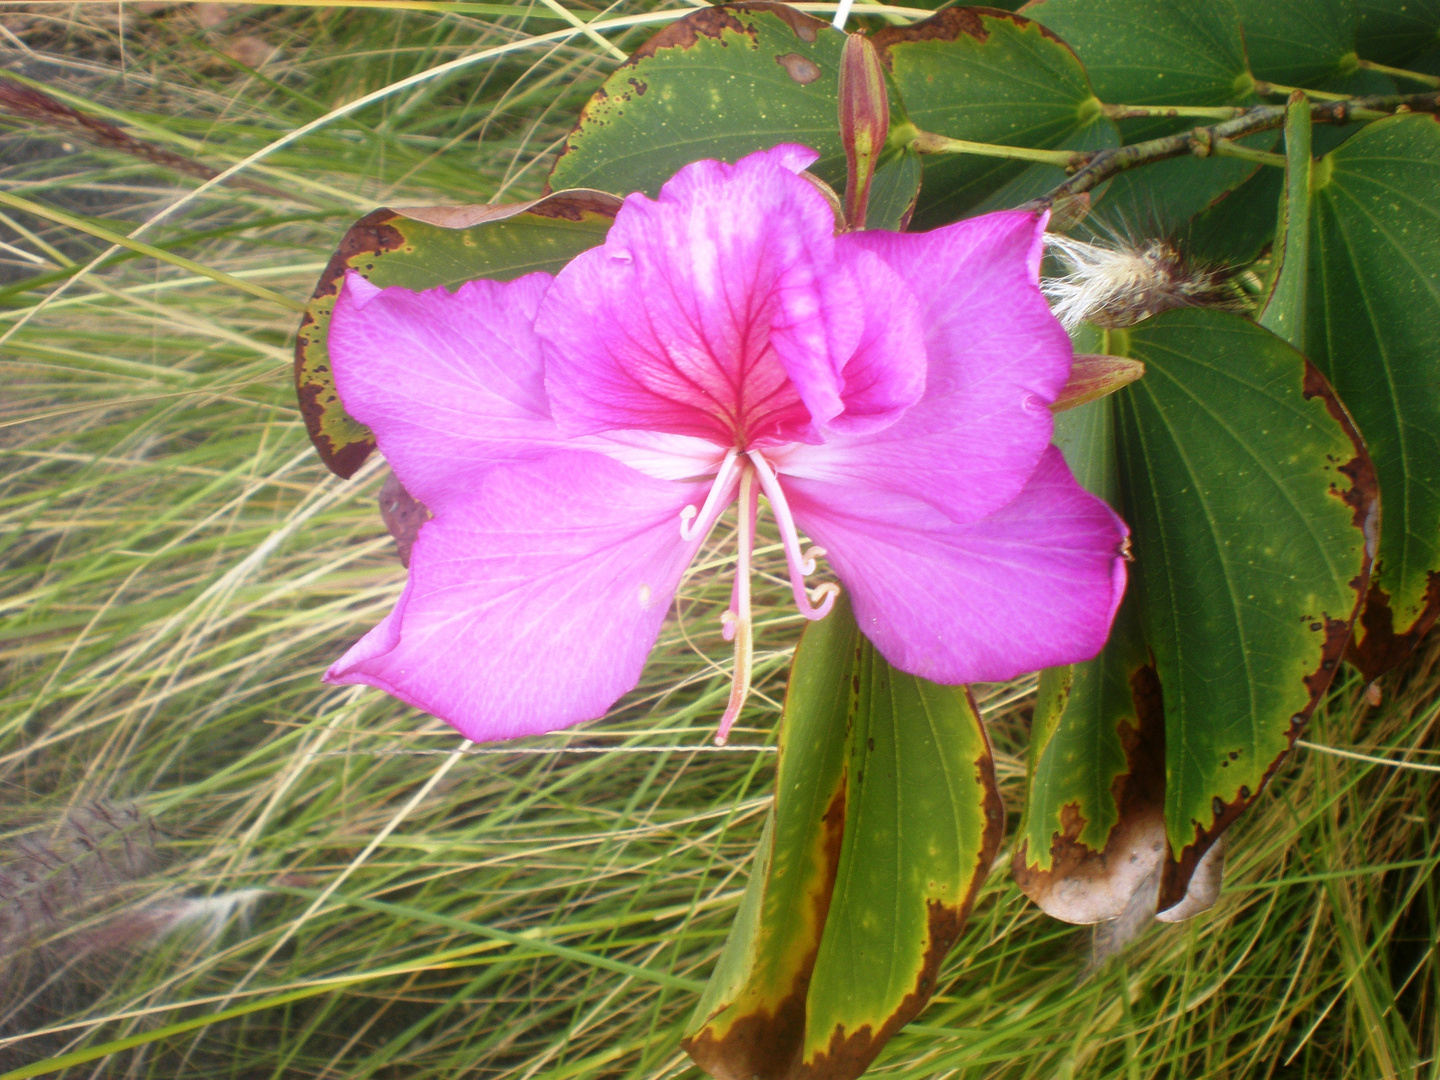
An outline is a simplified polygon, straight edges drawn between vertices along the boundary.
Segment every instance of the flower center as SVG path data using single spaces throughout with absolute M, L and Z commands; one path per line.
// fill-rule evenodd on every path
M 807 619 L 819 620 L 829 613 L 840 591 L 838 584 L 827 582 L 811 590 L 807 588 L 804 577 L 815 572 L 817 558 L 826 552 L 818 546 L 802 553 L 795 523 L 775 470 L 757 449 L 742 453 L 732 449 L 725 456 L 701 510 L 689 505 L 681 513 L 681 537 L 687 541 L 708 533 L 730 502 L 738 482 L 738 556 L 730 607 L 722 616 L 722 635 L 735 643 L 735 657 L 730 696 L 715 738 L 716 745 L 724 745 L 729 731 L 743 707 L 750 688 L 753 668 L 753 630 L 750 597 L 750 578 L 759 495 L 763 490 L 778 524 L 796 606 Z

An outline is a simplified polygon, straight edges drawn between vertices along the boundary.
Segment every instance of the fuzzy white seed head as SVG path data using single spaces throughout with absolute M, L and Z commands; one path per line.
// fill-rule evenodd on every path
M 1185 306 L 1201 306 L 1232 310 L 1244 305 L 1221 271 L 1196 265 L 1188 261 L 1171 242 L 1161 239 L 1142 240 L 1136 243 L 1095 244 L 1056 234 L 1045 234 L 1046 249 L 1064 268 L 1063 276 L 1042 279 L 1041 288 L 1057 318 L 1069 331 L 1087 321 L 1107 329 L 1129 326 L 1162 311 Z

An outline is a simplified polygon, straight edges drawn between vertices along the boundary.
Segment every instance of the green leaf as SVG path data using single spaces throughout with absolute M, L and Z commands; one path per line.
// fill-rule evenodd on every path
M 1303 352 L 1309 256 L 1311 184 L 1312 173 L 1310 108 L 1307 100 L 1297 92 L 1287 109 L 1285 131 L 1286 159 L 1286 185 L 1280 211 L 1275 248 L 1279 267 L 1270 296 L 1258 322 Z
M 1004 811 L 995 782 L 990 747 L 979 715 L 966 687 L 937 685 L 893 669 L 857 631 L 844 838 L 834 892 L 808 996 L 803 1071 L 806 1077 L 848 1080 L 861 1074 L 892 1035 L 922 1011 L 934 992 L 940 965 L 957 939 L 992 863 L 1003 834 Z
M 1378 518 L 1373 469 L 1353 425 L 1317 370 L 1282 339 L 1238 316 L 1202 310 L 1175 310 L 1110 335 L 1111 351 L 1145 362 L 1146 377 L 1115 395 L 1121 498 L 1132 532 L 1133 560 L 1130 589 L 1162 688 L 1166 755 L 1166 830 L 1171 854 L 1161 881 L 1160 911 L 1182 899 L 1198 860 L 1266 784 L 1333 677 L 1369 574 L 1371 545 Z
M 867 228 L 903 231 L 908 225 L 914 212 L 920 187 L 922 168 L 919 154 L 911 148 L 905 148 L 882 158 L 872 182 L 867 218 Z
M 843 597 L 829 616 L 806 627 L 793 662 L 780 729 L 776 795 L 735 923 L 681 1045 L 713 1077 L 782 1077 L 798 1058 L 804 1034 L 806 998 L 834 886 L 846 813 L 847 735 L 858 630 Z
M 1440 0 L 1357 0 L 1357 44 L 1360 57 L 1389 65 L 1404 65 L 1418 55 L 1440 44 Z
M 1241 23 L 1231 0 L 1041 0 L 1027 7 L 1025 13 L 1061 36 L 1078 54 L 1101 101 L 1112 104 L 1149 105 L 1241 105 L 1254 103 L 1254 80 L 1247 67 Z M 1231 157 L 1188 158 L 1165 160 L 1118 175 L 1097 205 L 1098 218 L 1120 232 L 1172 231 L 1253 175 L 1256 165 Z M 1194 120 L 1124 120 L 1119 127 L 1128 144 L 1193 127 Z M 1265 150 L 1274 140 L 1268 134 L 1245 142 Z
M 714 1077 L 771 1080 L 798 1077 L 850 1080 L 862 1073 L 885 1042 L 928 1003 L 941 962 L 957 936 L 995 854 L 1004 826 L 985 729 L 965 688 L 939 686 L 892 670 L 860 632 L 844 598 L 827 618 L 807 627 L 796 653 L 782 724 L 775 806 L 735 925 L 683 1046 Z
M 1256 260 L 1273 240 L 1277 224 L 1276 208 L 1284 190 L 1284 177 L 1281 169 L 1260 168 L 1234 190 L 1223 193 L 1207 208 L 1192 218 L 1180 235 L 1183 249 L 1188 256 L 1202 263 L 1230 267 L 1242 266 Z
M 821 156 L 811 170 L 835 186 L 845 179 L 845 162 L 839 134 L 837 107 L 839 63 L 845 36 L 823 22 L 780 4 L 705 7 L 671 24 L 635 51 L 587 104 L 549 178 L 554 187 L 596 187 L 621 193 L 642 191 L 654 197 L 665 180 L 684 165 L 706 157 L 731 161 L 782 142 L 799 143 L 815 148 Z
M 1315 165 L 1305 346 L 1350 409 L 1371 450 L 1384 499 L 1384 521 L 1376 567 L 1352 655 L 1368 678 L 1374 678 L 1402 660 L 1440 613 L 1440 125 L 1431 116 L 1411 115 L 1376 121 Z
M 1337 76 L 1349 75 L 1356 70 L 1356 16 L 1354 0 L 1306 0 L 1302 5 L 1284 0 L 1235 0 L 1244 31 L 1245 46 L 1251 71 L 1259 79 L 1290 86 L 1317 87 Z
M 1252 95 L 1254 87 L 1247 66 L 1240 19 L 1231 0 L 1041 0 L 1028 6 L 1025 13 L 1059 35 L 1077 52 L 1099 97 L 1107 103 L 1125 104 L 1219 105 L 1236 103 Z
M 1049 915 L 1075 924 L 1117 919 L 1147 880 L 1153 890 L 1164 853 L 1164 724 L 1158 680 L 1137 622 L 1133 599 L 1126 597 L 1103 653 L 1092 661 L 1043 672 L 1032 725 L 1024 817 L 1019 828 L 1011 872 L 1022 890 Z M 1091 492 L 1115 504 L 1119 495 L 1113 424 L 1113 399 L 1105 398 L 1057 415 L 1055 439 L 1079 481 Z
M 556 272 L 574 256 L 603 241 L 621 200 L 602 191 L 562 191 L 528 203 L 505 206 L 461 206 L 375 210 L 350 227 L 323 273 L 302 316 L 295 345 L 295 375 L 298 400 L 310 437 L 325 464 L 342 478 L 352 476 L 375 447 L 371 431 L 346 413 L 336 391 L 326 341 L 331 314 L 346 270 L 353 269 L 380 287 L 399 286 L 420 290 L 443 286 L 452 289 L 477 278 L 508 280 L 536 271 Z
M 1103 653 L 1093 661 L 1042 672 L 1032 728 L 1025 812 L 1011 869 L 1019 887 L 1048 914 L 1068 922 L 1086 924 L 1118 918 L 1148 880 L 1153 890 L 1165 849 L 1164 798 L 1165 787 L 1164 720 L 1158 679 L 1137 624 L 1133 600 L 1123 603 Z
M 1037 24 L 1019 16 L 989 10 L 956 7 L 909 26 L 882 28 L 873 39 L 890 69 L 911 122 L 920 130 L 957 139 L 1043 149 L 1098 149 L 1118 145 L 1118 131 L 1103 115 L 1082 66 L 1069 48 Z M 1057 185 L 1065 177 L 1062 169 L 999 158 L 946 154 L 928 156 L 916 215 L 917 227 L 928 227 L 952 221 L 984 204 L 1014 206 Z

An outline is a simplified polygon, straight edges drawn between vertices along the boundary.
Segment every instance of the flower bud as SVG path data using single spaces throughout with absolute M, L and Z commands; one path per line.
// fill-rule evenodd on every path
M 1145 372 L 1144 363 L 1132 359 L 1107 355 L 1075 354 L 1069 379 L 1057 399 L 1050 407 L 1053 412 L 1060 412 L 1104 397 L 1139 379 Z
M 846 216 L 851 229 L 863 229 L 871 182 L 877 161 L 887 141 L 890 122 L 888 96 L 883 65 L 873 44 L 860 32 L 848 36 L 841 57 L 838 100 L 839 126 L 847 162 L 847 182 L 845 196 Z

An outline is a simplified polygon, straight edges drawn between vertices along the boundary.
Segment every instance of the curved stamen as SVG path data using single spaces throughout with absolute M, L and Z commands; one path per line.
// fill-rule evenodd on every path
M 738 553 L 731 609 L 722 616 L 727 638 L 733 637 L 735 642 L 735 659 L 730 696 L 714 740 L 716 745 L 724 745 L 731 727 L 740 714 L 750 688 L 753 666 L 753 645 L 749 580 L 752 554 L 757 496 L 754 486 L 754 471 L 748 467 L 742 467 L 738 503 Z
M 728 450 L 720 465 L 713 483 L 697 519 L 696 506 L 688 505 L 680 513 L 680 534 L 683 541 L 689 541 L 706 534 L 727 506 L 736 471 L 737 450 Z
M 816 571 L 816 556 L 824 554 L 824 549 L 813 547 L 802 555 L 797 530 L 783 490 L 773 469 L 760 453 L 752 450 L 747 455 L 753 464 L 778 525 L 787 560 L 792 588 L 797 608 L 807 619 L 819 620 L 829 613 L 840 590 L 835 583 L 825 583 L 809 591 L 804 580 L 805 576 Z

